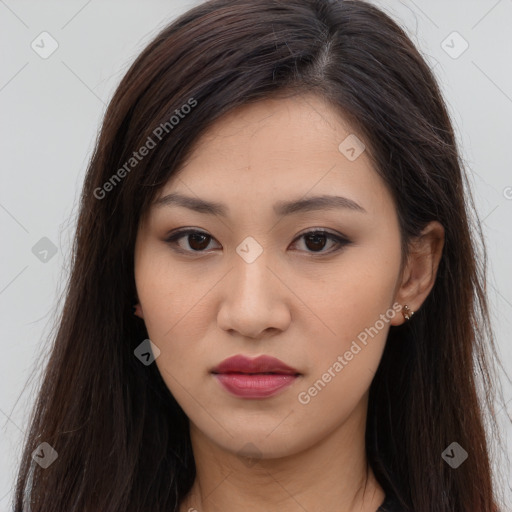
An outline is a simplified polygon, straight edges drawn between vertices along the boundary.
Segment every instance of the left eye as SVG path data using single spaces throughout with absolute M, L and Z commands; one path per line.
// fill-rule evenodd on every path
M 339 250 L 344 246 L 350 243 L 349 240 L 341 236 L 322 230 L 312 231 L 303 234 L 296 238 L 296 240 L 304 239 L 304 242 L 307 248 L 311 250 L 307 252 L 315 252 L 330 253 Z M 325 247 L 328 241 L 333 243 L 330 250 L 326 251 L 322 251 Z M 332 249 L 333 245 L 336 249 Z
M 309 250 L 305 252 L 320 253 L 329 253 L 334 252 L 351 243 L 348 239 L 330 232 L 322 230 L 314 230 L 303 234 L 296 238 L 294 242 L 303 239 L 306 246 Z M 205 252 L 211 241 L 216 239 L 204 232 L 196 230 L 185 230 L 173 234 L 166 239 L 166 242 L 172 246 L 175 246 L 175 251 L 188 253 L 193 252 L 198 253 Z M 333 242 L 335 250 L 323 251 L 328 241 Z M 184 247 L 179 243 L 184 238 L 187 242 L 188 248 Z

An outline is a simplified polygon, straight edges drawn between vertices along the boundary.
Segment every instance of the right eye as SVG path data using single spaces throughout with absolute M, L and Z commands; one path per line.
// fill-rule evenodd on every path
M 164 240 L 179 252 L 186 253 L 191 253 L 195 252 L 197 253 L 206 252 L 205 250 L 214 238 L 206 233 L 204 232 L 192 229 L 185 229 L 174 233 Z M 182 239 L 186 239 L 183 247 Z

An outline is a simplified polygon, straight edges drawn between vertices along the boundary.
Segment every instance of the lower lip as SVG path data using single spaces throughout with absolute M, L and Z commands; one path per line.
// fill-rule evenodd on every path
M 263 398 L 272 396 L 276 394 L 292 384 L 298 375 L 282 374 L 256 374 L 230 373 L 228 374 L 213 374 L 223 386 L 229 392 L 236 396 L 247 398 Z

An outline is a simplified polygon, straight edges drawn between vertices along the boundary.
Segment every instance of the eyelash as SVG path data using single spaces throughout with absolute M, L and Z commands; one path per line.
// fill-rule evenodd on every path
M 337 235 L 328 231 L 320 229 L 316 229 L 304 233 L 298 236 L 292 243 L 294 243 L 300 239 L 310 235 L 323 235 L 328 239 L 337 243 L 338 247 L 333 250 L 325 251 L 305 251 L 308 253 L 314 255 L 328 255 L 339 251 L 346 246 L 352 243 L 350 240 L 345 237 Z M 173 250 L 181 253 L 188 254 L 194 253 L 199 254 L 207 252 L 206 250 L 198 251 L 182 249 L 176 246 L 178 240 L 187 236 L 196 234 L 205 236 L 211 240 L 215 240 L 213 237 L 202 231 L 191 229 L 185 229 L 175 232 L 165 239 L 165 242 L 172 246 Z

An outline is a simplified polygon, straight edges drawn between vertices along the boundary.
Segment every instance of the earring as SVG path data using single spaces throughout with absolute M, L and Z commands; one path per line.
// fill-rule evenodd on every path
M 136 312 L 136 305 L 132 305 L 132 311 L 134 315 Z
M 406 305 L 405 304 L 402 308 L 402 313 L 405 319 L 405 320 L 409 320 L 414 314 L 414 312 Z

